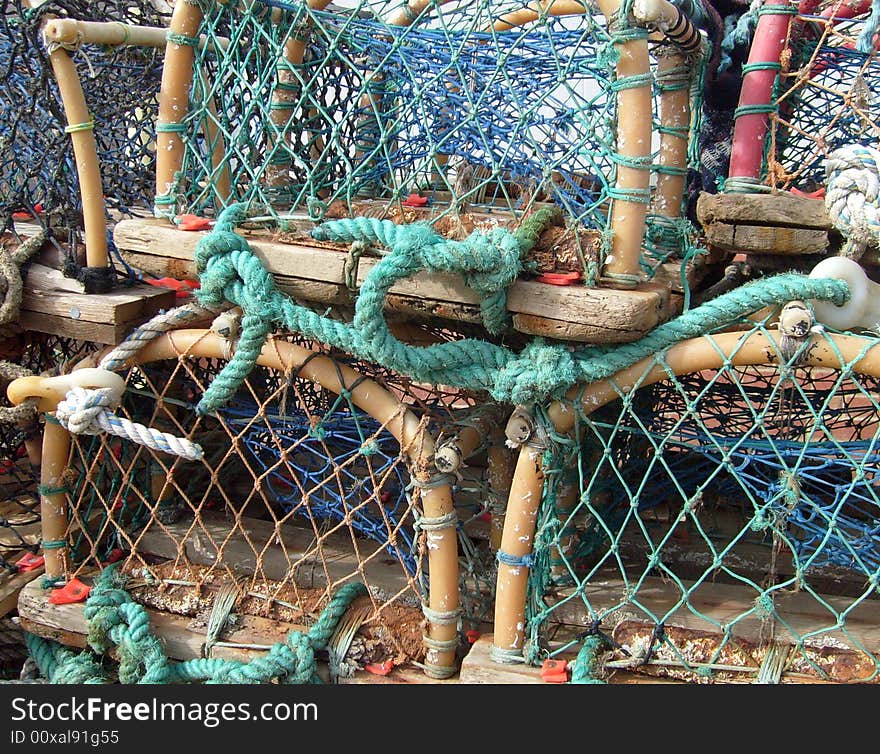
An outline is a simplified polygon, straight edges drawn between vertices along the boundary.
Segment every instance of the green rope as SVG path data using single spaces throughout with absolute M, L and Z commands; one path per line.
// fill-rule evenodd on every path
M 603 636 L 596 634 L 585 638 L 581 649 L 572 665 L 571 684 L 606 684 L 603 680 L 596 677 L 596 673 L 601 653 L 608 648 L 608 643 Z
M 326 649 L 338 623 L 353 601 L 368 592 L 361 582 L 348 582 L 335 593 L 327 607 L 307 632 L 291 631 L 284 642 L 278 642 L 264 655 L 248 662 L 209 658 L 174 663 L 166 656 L 162 641 L 151 632 L 147 610 L 133 600 L 124 587 L 124 579 L 113 566 L 104 570 L 86 602 L 84 614 L 88 622 L 88 644 L 96 652 L 103 655 L 115 647 L 119 663 L 118 678 L 122 684 L 160 684 L 203 681 L 209 683 L 245 684 L 268 683 L 276 679 L 289 684 L 318 683 L 316 652 Z M 104 683 L 106 678 L 91 652 L 75 653 L 52 641 L 29 637 L 28 647 L 42 674 L 54 683 Z
M 637 342 L 607 347 L 588 347 L 572 351 L 564 344 L 535 339 L 520 353 L 484 340 L 467 339 L 417 348 L 398 341 L 391 333 L 383 316 L 383 303 L 391 286 L 420 272 L 462 273 L 468 286 L 480 293 L 482 314 L 488 330 L 498 332 L 506 316 L 506 291 L 522 269 L 521 251 L 534 236 L 533 228 L 523 232 L 523 239 L 500 227 L 486 233 L 474 232 L 464 242 L 444 239 L 425 224 L 397 225 L 389 221 L 359 218 L 327 222 L 312 231 L 317 240 L 351 243 L 357 241 L 387 246 L 392 251 L 373 267 L 363 282 L 351 325 L 332 320 L 298 305 L 278 290 L 273 279 L 243 237 L 234 232 L 235 225 L 246 218 L 245 204 L 234 204 L 222 212 L 212 232 L 202 238 L 194 252 L 201 286 L 197 294 L 202 304 L 215 307 L 227 301 L 242 308 L 241 335 L 235 353 L 204 394 L 196 410 L 206 414 L 226 404 L 253 368 L 274 323 L 422 382 L 489 391 L 499 403 L 531 404 L 561 395 L 574 384 L 598 382 L 685 339 L 696 337 L 769 305 L 796 299 L 829 300 L 842 305 L 849 297 L 847 284 L 839 280 L 813 279 L 797 274 L 783 274 L 757 280 L 716 298 L 660 326 Z

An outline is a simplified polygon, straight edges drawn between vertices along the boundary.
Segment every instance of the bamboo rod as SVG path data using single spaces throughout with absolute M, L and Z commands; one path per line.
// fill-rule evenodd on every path
M 55 579 L 64 577 L 67 571 L 68 559 L 68 548 L 66 541 L 68 526 L 67 493 L 65 486 L 64 473 L 68 466 L 70 447 L 70 438 L 68 432 L 56 422 L 50 413 L 47 417 L 44 429 L 40 480 L 41 522 L 41 536 L 44 543 L 43 554 L 45 562 L 45 575 L 47 579 Z
M 47 38 L 52 41 L 67 45 L 80 44 L 90 44 L 108 46 L 132 46 L 165 49 L 167 44 L 167 29 L 163 27 L 140 26 L 116 22 L 92 22 L 66 18 L 49 20 L 44 28 Z M 204 35 L 199 38 L 198 48 L 203 48 L 207 43 L 212 48 L 224 50 L 229 46 L 229 39 L 222 37 L 214 37 L 209 43 Z
M 616 70 L 617 80 L 633 77 L 645 78 L 645 84 L 623 89 L 617 92 L 617 151 L 622 160 L 631 164 L 619 164 L 614 190 L 618 195 L 613 198 L 610 218 L 611 248 L 603 268 L 603 282 L 629 287 L 636 285 L 641 281 L 640 260 L 647 215 L 647 198 L 650 185 L 650 163 L 652 144 L 652 90 L 650 79 L 650 63 L 647 39 L 635 39 L 616 44 L 619 54 Z M 532 21 L 543 15 L 582 15 L 586 10 L 584 5 L 576 0 L 539 0 L 499 18 L 492 27 L 497 31 L 505 31 Z M 620 4 L 619 0 L 598 0 L 599 8 L 608 21 L 616 17 Z
M 728 179 L 745 179 L 747 185 L 759 183 L 763 158 L 763 146 L 768 127 L 768 113 L 774 109 L 771 101 L 773 87 L 779 70 L 780 58 L 787 37 L 792 15 L 784 13 L 762 13 L 759 17 L 744 74 L 738 107 L 734 114 L 734 126 Z M 791 8 L 789 0 L 766 0 L 761 8 Z
M 203 66 L 199 66 L 198 73 L 201 85 L 205 93 L 205 105 L 209 115 L 203 119 L 203 127 L 207 141 L 211 146 L 211 162 L 212 166 L 211 185 L 214 194 L 224 208 L 231 202 L 231 177 L 229 165 L 225 164 L 226 156 L 226 146 L 223 132 L 220 128 L 215 99 L 210 93 L 209 83 Z
M 489 488 L 488 494 L 490 515 L 490 545 L 493 551 L 497 551 L 501 546 L 507 503 L 509 497 L 515 465 L 515 456 L 512 450 L 503 444 L 497 444 L 489 447 L 487 454 L 487 476 Z
M 195 54 L 193 46 L 167 40 L 159 97 L 159 109 L 156 127 L 157 135 L 156 192 L 154 214 L 173 218 L 177 210 L 177 175 L 182 169 L 185 147 L 180 128 L 189 108 L 189 93 L 192 85 Z M 200 6 L 181 0 L 175 4 L 168 31 L 185 38 L 193 38 L 197 36 L 203 16 Z
M 541 463 L 543 448 L 523 444 L 520 449 L 512 481 L 501 542 L 500 552 L 513 559 L 527 557 L 532 552 L 537 516 L 542 494 L 544 475 Z M 527 585 L 530 569 L 524 565 L 511 565 L 499 560 L 498 567 L 494 621 L 494 632 L 493 659 L 500 662 L 521 661 L 524 642 Z
M 551 575 L 555 577 L 565 577 L 569 575 L 568 569 L 563 561 L 570 556 L 575 541 L 574 528 L 568 519 L 578 503 L 579 497 L 579 483 L 575 480 L 568 480 L 561 485 L 556 498 L 555 512 L 563 530 L 567 527 L 572 533 L 560 535 L 559 546 L 551 548 Z
M 328 357 L 288 342 L 272 339 L 263 348 L 257 364 L 287 373 L 297 370 L 298 375 L 337 393 L 351 385 L 351 401 L 369 414 L 395 437 L 412 464 L 417 481 L 425 483 L 430 481 L 429 463 L 434 451 L 434 440 L 419 419 L 392 394 L 371 380 L 362 378 L 351 368 Z M 426 532 L 430 582 L 428 607 L 437 614 L 448 614 L 448 618 L 429 619 L 428 636 L 430 641 L 450 644 L 457 636 L 457 614 L 459 607 L 457 534 L 454 526 Z M 180 330 L 165 335 L 147 344 L 131 362 L 142 364 L 155 361 L 180 359 L 182 353 L 191 358 L 225 358 L 227 342 L 211 330 Z M 429 484 L 421 490 L 424 517 L 439 518 L 454 513 L 451 490 L 447 483 Z M 429 646 L 427 652 L 428 673 L 441 678 L 447 675 L 455 668 L 455 649 L 436 650 Z
M 685 171 L 687 167 L 687 157 L 691 111 L 688 76 L 675 75 L 675 71 L 687 66 L 688 58 L 680 53 L 670 51 L 658 56 L 657 81 L 662 85 L 665 76 L 670 86 L 677 87 L 684 77 L 685 87 L 660 91 L 659 110 L 660 121 L 664 129 L 660 134 L 659 165 L 664 168 L 679 169 L 672 173 L 659 170 L 652 205 L 652 213 L 669 218 L 681 217 L 686 178 L 686 174 L 675 174 L 679 171 Z M 675 133 L 665 129 L 676 129 Z
M 94 122 L 88 110 L 80 79 L 70 54 L 62 47 L 49 43 L 49 58 L 58 86 L 68 124 L 65 130 L 70 134 L 73 147 L 82 204 L 87 267 L 103 269 L 109 264 L 104 195 L 94 133 Z

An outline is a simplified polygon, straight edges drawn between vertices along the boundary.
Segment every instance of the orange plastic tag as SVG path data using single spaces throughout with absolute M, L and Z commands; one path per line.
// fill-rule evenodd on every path
M 74 577 L 62 587 L 55 589 L 49 597 L 48 601 L 52 604 L 61 605 L 68 604 L 72 604 L 84 601 L 89 595 L 91 588 L 78 579 Z

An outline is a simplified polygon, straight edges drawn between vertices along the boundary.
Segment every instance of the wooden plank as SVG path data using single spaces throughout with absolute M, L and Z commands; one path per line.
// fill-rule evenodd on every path
M 80 283 L 63 276 L 60 271 L 37 264 L 32 264 L 25 279 L 19 324 L 26 329 L 105 344 L 115 344 L 121 341 L 131 329 L 163 309 L 171 308 L 176 304 L 174 291 L 143 284 L 119 287 L 105 294 L 84 294 Z
M 619 579 L 596 579 L 585 585 L 578 595 L 555 606 L 550 615 L 550 621 L 585 627 L 591 625 L 593 620 L 585 608 L 581 593 L 597 613 L 611 612 L 603 618 L 603 624 L 614 626 L 622 620 L 647 620 L 650 615 L 663 616 L 663 624 L 719 634 L 718 625 L 730 627 L 732 636 L 759 643 L 768 629 L 754 613 L 740 617 L 754 610 L 758 591 L 741 586 L 703 582 L 696 589 L 694 582 L 683 581 L 684 588 L 690 591 L 685 601 L 681 588 L 674 583 L 665 583 L 660 578 L 649 577 L 641 581 L 637 596 L 638 607 L 630 600 L 631 588 Z M 846 613 L 845 631 L 835 628 L 837 618 L 814 597 L 807 592 L 775 592 L 775 609 L 784 622 L 775 623 L 775 639 L 781 642 L 796 643 L 804 636 L 806 645 L 819 646 L 832 642 L 840 647 L 859 651 L 864 648 L 872 652 L 880 652 L 880 601 L 865 600 L 855 606 L 853 598 L 822 595 L 823 600 L 839 614 Z M 571 595 L 570 590 L 560 590 L 559 600 Z
M 508 299 L 510 312 L 557 318 L 564 311 L 566 321 L 587 325 L 605 332 L 603 342 L 617 342 L 633 330 L 646 331 L 662 322 L 669 296 L 668 285 L 648 283 L 635 290 L 620 290 L 580 286 L 560 287 L 529 281 L 517 281 L 511 288 Z M 344 285 L 343 269 L 348 254 L 331 248 L 293 243 L 276 243 L 249 234 L 248 242 L 273 275 Z M 149 270 L 155 274 L 160 269 L 172 274 L 181 261 L 192 263 L 195 246 L 204 234 L 180 231 L 159 220 L 123 220 L 115 227 L 114 240 L 124 254 L 133 253 L 177 260 Z M 480 300 L 456 275 L 426 274 L 399 283 L 390 290 L 396 294 L 474 307 Z M 357 279 L 361 281 L 378 260 L 370 258 L 361 258 Z M 194 272 L 191 266 L 186 266 L 187 277 Z
M 735 225 L 755 225 L 813 229 L 829 231 L 834 227 L 825 205 L 824 199 L 815 199 L 798 196 L 789 192 L 783 192 L 771 194 L 748 194 L 732 193 L 710 194 L 703 192 L 698 198 L 696 207 L 697 217 L 703 226 L 721 223 Z
M 298 584 L 304 587 L 325 586 L 328 577 L 334 582 L 363 578 L 367 585 L 382 590 L 388 597 L 408 592 L 413 594 L 407 574 L 398 563 L 387 564 L 391 557 L 381 545 L 370 540 L 358 539 L 358 554 L 354 553 L 351 538 L 346 529 L 331 533 L 322 540 L 320 558 L 315 557 L 315 536 L 313 531 L 293 524 L 282 525 L 279 532 L 271 522 L 242 516 L 240 526 L 232 533 L 233 522 L 221 513 L 202 511 L 199 526 L 188 520 L 162 526 L 152 520 L 137 540 L 138 553 L 174 560 L 183 548 L 189 561 L 198 565 L 212 565 L 218 562 L 218 545 L 221 559 L 242 573 L 254 574 L 257 564 L 257 553 L 261 553 L 261 572 L 266 578 L 279 581 L 289 579 L 292 565 L 299 563 L 293 576 Z M 363 563 L 359 572 L 359 558 Z
M 22 628 L 32 633 L 58 641 L 67 646 L 83 648 L 87 645 L 88 625 L 84 615 L 84 603 L 68 605 L 54 605 L 47 602 L 51 589 L 43 589 L 38 581 L 34 581 L 21 590 L 18 601 L 18 610 Z M 173 659 L 186 660 L 201 657 L 207 630 L 206 626 L 195 626 L 190 618 L 148 609 L 151 628 L 163 641 L 167 655 Z M 253 616 L 241 615 L 233 628 L 225 630 L 222 641 L 231 643 L 257 645 L 270 645 L 285 638 L 291 629 L 301 630 L 304 626 Z M 263 651 L 236 647 L 214 647 L 213 656 L 244 661 L 263 655 Z M 83 581 L 90 584 L 90 579 L 83 577 Z
M 124 338 L 125 332 L 124 328 L 111 324 L 83 321 L 41 313 L 25 311 L 21 311 L 19 318 L 19 324 L 25 330 L 57 335 L 83 341 L 114 345 L 119 343 Z
M 24 282 L 22 309 L 29 311 L 93 322 L 125 324 L 139 317 L 147 318 L 161 309 L 174 306 L 175 298 L 173 291 L 144 284 L 118 287 L 109 292 L 97 295 L 83 293 L 81 284 L 63 276 L 60 271 L 35 264 L 31 266 Z
M 11 611 L 16 608 L 20 591 L 28 584 L 44 574 L 44 567 L 40 567 L 31 571 L 20 573 L 4 573 L 0 578 L 0 617 L 4 616 Z M 18 559 L 19 554 L 16 554 L 11 560 L 13 562 Z
M 519 664 L 502 664 L 494 662 L 490 657 L 490 652 L 493 642 L 493 634 L 483 634 L 471 647 L 467 655 L 463 658 L 457 681 L 463 684 L 543 684 L 540 673 L 540 668 Z M 677 681 L 649 676 L 641 676 L 625 671 L 613 671 L 608 679 L 610 684 L 655 683 L 677 683 Z
M 84 603 L 69 605 L 53 605 L 48 602 L 49 591 L 42 588 L 38 582 L 33 582 L 21 591 L 17 602 L 21 628 L 36 635 L 56 641 L 73 648 L 85 648 L 87 644 L 88 625 L 84 615 Z M 182 661 L 200 658 L 208 627 L 193 622 L 190 618 L 147 608 L 151 630 L 159 637 L 169 658 Z M 226 629 L 222 635 L 222 643 L 231 644 L 268 646 L 284 640 L 291 630 L 308 630 L 305 626 L 256 616 L 239 615 L 235 625 Z M 356 685 L 457 683 L 457 677 L 440 681 L 429 678 L 421 669 L 410 667 L 395 667 L 388 676 L 378 676 L 365 671 L 356 672 L 353 676 L 339 678 L 337 683 Z M 265 655 L 264 650 L 218 645 L 212 648 L 212 657 L 247 662 Z M 329 669 L 324 661 L 318 663 L 318 673 L 326 683 L 329 679 Z
M 735 252 L 750 252 L 766 254 L 789 255 L 820 254 L 827 252 L 829 248 L 828 232 L 822 230 L 769 226 L 735 225 L 718 223 L 703 226 L 708 245 Z

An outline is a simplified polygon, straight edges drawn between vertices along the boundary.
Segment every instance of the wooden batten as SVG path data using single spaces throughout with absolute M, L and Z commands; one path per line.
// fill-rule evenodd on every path
M 104 344 L 114 345 L 120 343 L 132 329 L 163 309 L 175 307 L 175 295 L 173 291 L 144 284 L 137 284 L 130 287 L 118 287 L 110 292 L 102 294 L 84 294 L 81 283 L 63 276 L 60 271 L 33 263 L 29 268 L 25 279 L 19 323 L 24 329 Z
M 546 335 L 553 337 L 555 321 L 568 323 L 564 338 L 594 343 L 616 343 L 636 340 L 670 316 L 670 289 L 666 283 L 646 283 L 633 290 L 550 285 L 521 279 L 510 288 L 507 308 L 515 315 L 526 315 L 526 319 L 514 319 L 514 326 L 527 334 L 539 329 L 534 320 L 539 317 L 548 320 Z M 247 237 L 250 245 L 276 279 L 280 289 L 302 299 L 324 304 L 354 300 L 345 285 L 344 267 L 348 254 L 337 249 L 302 243 L 281 243 L 252 234 Z M 158 219 L 133 219 L 120 221 L 113 232 L 116 244 L 128 263 L 150 274 L 180 278 L 195 278 L 194 249 L 204 233 L 181 231 Z M 426 273 L 400 282 L 391 289 L 390 306 L 396 301 L 402 310 L 422 308 L 428 316 L 477 322 L 479 298 L 458 276 Z M 357 281 L 362 282 L 367 273 L 379 260 L 372 258 L 360 258 Z
M 833 254 L 841 241 L 840 235 L 835 228 L 827 211 L 824 200 L 805 197 L 786 192 L 766 194 L 727 193 L 717 194 L 701 193 L 696 204 L 697 217 L 703 228 L 708 246 L 727 251 L 763 255 L 796 256 Z M 868 248 L 860 261 L 864 264 L 876 266 L 880 263 L 880 255 L 876 249 Z

